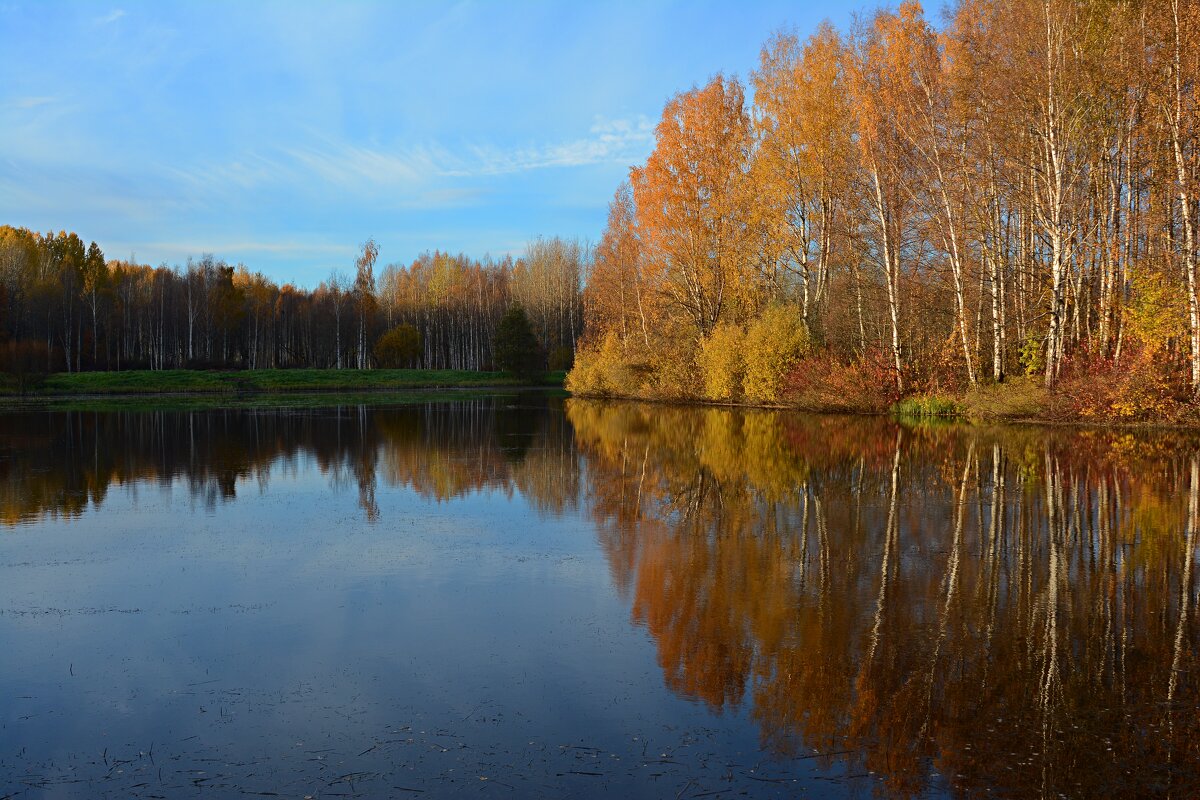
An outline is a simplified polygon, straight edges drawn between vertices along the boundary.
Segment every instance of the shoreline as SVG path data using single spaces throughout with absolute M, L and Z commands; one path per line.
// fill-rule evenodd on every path
M 922 415 L 900 413 L 894 410 L 851 410 L 832 406 L 820 408 L 809 405 L 784 403 L 770 404 L 707 400 L 702 398 L 680 399 L 577 393 L 570 393 L 573 398 L 604 402 L 632 402 L 675 407 L 720 408 L 732 410 L 782 411 L 821 416 L 884 417 L 900 422 L 915 423 L 977 426 L 1014 425 L 1054 428 L 1073 428 L 1144 431 L 1169 430 L 1200 432 L 1200 420 L 1184 422 L 1105 419 L 1058 418 L 1049 416 L 1008 416 L 959 414 L 937 415 L 930 414 Z
M 284 369 L 227 371 L 185 370 L 145 370 L 108 372 L 59 373 L 37 377 L 27 382 L 9 375 L 0 387 L 0 407 L 68 400 L 169 399 L 193 398 L 218 400 L 277 396 L 405 393 L 417 391 L 562 389 L 562 373 L 547 373 L 541 381 L 532 381 L 500 372 L 457 370 L 366 370 Z
M 391 395 L 405 397 L 475 392 L 562 391 L 564 395 L 586 400 L 643 403 L 674 407 L 686 407 L 784 411 L 825 416 L 886 417 L 911 424 L 1016 425 L 1067 428 L 1200 431 L 1200 421 L 1087 419 L 1025 413 L 1009 415 L 972 412 L 969 408 L 970 395 L 944 395 L 963 413 L 945 414 L 910 414 L 892 409 L 857 409 L 801 402 L 755 403 L 708 399 L 572 393 L 565 388 L 564 372 L 547 373 L 542 382 L 530 382 L 504 373 L 466 370 L 420 370 L 282 369 L 213 371 L 180 369 L 176 370 L 134 370 L 115 372 L 54 373 L 41 378 L 24 392 L 14 390 L 12 376 L 7 376 L 8 385 L 0 384 L 0 410 L 76 403 L 137 406 L 161 401 L 168 405 L 235 403 L 253 405 L 271 405 L 312 399 L 325 402 L 335 398 L 373 400 Z M 1038 404 L 1044 406 L 1053 396 L 1039 397 Z M 1003 384 L 1007 388 L 1020 391 L 1020 384 Z

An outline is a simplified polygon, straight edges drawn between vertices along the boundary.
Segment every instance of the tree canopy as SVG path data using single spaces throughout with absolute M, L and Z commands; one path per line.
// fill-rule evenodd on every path
M 823 25 L 806 38 L 786 29 L 768 39 L 751 79 L 753 102 L 736 79 L 721 75 L 668 99 L 656 130 L 655 149 L 616 192 L 585 291 L 585 343 L 577 356 L 573 384 L 579 390 L 642 396 L 729 397 L 737 388 L 735 363 L 758 345 L 730 344 L 769 309 L 790 306 L 812 342 L 806 359 L 792 365 L 791 383 L 858 370 L 891 394 L 964 389 L 1034 371 L 1048 388 L 1091 376 L 1098 407 L 1111 412 L 1119 401 L 1102 394 L 1152 384 L 1192 405 L 1200 391 L 1200 85 L 1200 4 L 1192 0 L 1099 3 L 1088 0 L 957 0 L 935 26 L 919 3 L 910 0 L 863 17 L 846 31 Z M 1149 306 L 1162 322 L 1152 330 L 1141 323 Z

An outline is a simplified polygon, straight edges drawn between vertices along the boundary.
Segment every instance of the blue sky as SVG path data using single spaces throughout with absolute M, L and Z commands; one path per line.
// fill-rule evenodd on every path
M 166 3 L 0 2 L 0 223 L 46 230 L 68 229 L 98 242 L 108 256 L 174 264 L 205 252 L 311 288 L 334 268 L 350 270 L 358 245 L 372 235 L 381 247 L 381 263 L 403 262 L 434 248 L 475 255 L 517 253 L 538 234 L 599 238 L 614 189 L 653 146 L 653 127 L 667 98 L 721 71 L 747 78 L 768 35 L 787 26 L 806 36 L 824 18 L 844 29 L 863 2 L 656 2 Z

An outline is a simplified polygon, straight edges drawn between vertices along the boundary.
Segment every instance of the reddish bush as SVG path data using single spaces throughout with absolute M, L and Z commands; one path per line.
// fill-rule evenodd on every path
M 968 388 L 966 363 L 957 332 L 953 332 L 932 354 L 929 360 L 921 364 L 920 372 L 915 371 L 905 375 L 905 386 L 908 393 L 934 395 L 957 394 Z
M 1103 353 L 1081 348 L 1066 360 L 1054 393 L 1054 411 L 1057 416 L 1096 420 L 1135 421 L 1175 421 L 1190 410 L 1191 404 L 1186 364 L 1179 358 L 1134 343 L 1125 348 L 1120 361 Z
M 871 350 L 847 364 L 827 351 L 799 360 L 784 380 L 784 397 L 804 409 L 823 411 L 872 412 L 884 412 L 900 398 L 895 386 L 895 372 L 888 355 L 880 350 Z

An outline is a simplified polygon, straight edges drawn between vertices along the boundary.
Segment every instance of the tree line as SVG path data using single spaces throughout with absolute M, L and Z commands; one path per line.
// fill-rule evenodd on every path
M 376 276 L 379 248 L 372 239 L 363 244 L 350 275 L 337 269 L 313 290 L 275 281 L 240 264 L 233 265 L 207 254 L 180 265 L 148 266 L 131 260 L 107 259 L 95 242 L 85 243 L 75 232 L 41 233 L 0 225 L 0 368 L 35 372 L 206 367 L 237 368 L 358 368 L 398 366 L 458 369 L 494 368 L 494 338 L 501 319 L 509 307 L 520 306 L 529 320 L 541 352 L 558 369 L 569 367 L 583 325 L 582 288 L 592 251 L 579 241 L 556 238 L 534 240 L 518 258 L 475 259 L 438 251 L 423 254 L 408 264 L 389 264 Z M 402 328 L 413 345 L 396 356 L 375 347 L 384 333 Z
M 1200 156 L 1197 77 L 1200 72 L 1200 5 L 1193 0 L 958 0 L 936 27 L 915 1 L 859 19 L 847 32 L 825 24 L 806 40 L 784 31 L 768 40 L 747 85 L 723 74 L 668 101 L 657 128 L 655 150 L 616 192 L 585 296 L 587 342 L 572 380 L 577 389 L 601 393 L 776 400 L 815 353 L 822 373 L 853 369 L 873 376 L 894 397 L 917 391 L 967 388 L 1024 373 L 1051 387 L 1082 374 L 1105 375 L 1131 391 L 1147 383 L 1194 398 L 1200 390 L 1200 308 L 1197 294 Z M 746 376 L 756 324 L 759 342 L 792 341 L 769 356 L 768 376 Z M 782 307 L 790 312 L 763 323 L 764 311 Z

